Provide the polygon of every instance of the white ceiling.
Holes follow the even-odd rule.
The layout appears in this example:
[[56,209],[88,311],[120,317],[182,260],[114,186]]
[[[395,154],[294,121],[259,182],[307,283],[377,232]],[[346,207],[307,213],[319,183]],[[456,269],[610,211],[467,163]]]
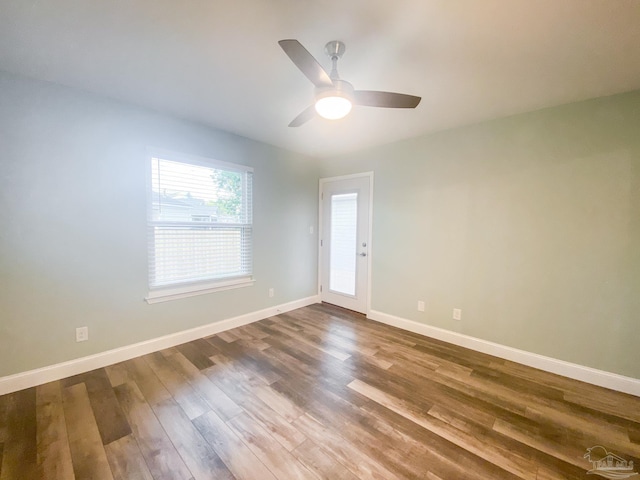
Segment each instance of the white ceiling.
[[[235,0],[0,0],[0,69],[88,90],[183,117],[288,149],[320,157],[328,156],[478,121],[640,88],[640,0]],[[296,38],[329,70],[329,61],[322,50],[327,40],[343,40],[348,48],[339,65],[340,75],[358,89],[394,91],[422,96],[422,102],[415,111],[356,107],[346,119],[333,122],[315,119],[299,128],[287,128],[288,122],[311,103],[313,86],[279,48],[278,39]]]

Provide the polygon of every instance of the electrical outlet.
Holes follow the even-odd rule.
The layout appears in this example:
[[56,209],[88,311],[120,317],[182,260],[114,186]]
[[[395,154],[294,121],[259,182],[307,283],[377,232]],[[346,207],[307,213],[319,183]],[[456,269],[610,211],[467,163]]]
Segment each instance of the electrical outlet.
[[454,308],[453,311],[453,319],[456,320],[461,320],[461,309],[457,308]]
[[309,227],[309,234],[312,235],[313,235],[314,231],[314,227],[312,225],[310,226]]
[[418,311],[423,312],[425,311],[425,302],[420,300],[418,303],[417,307]]
[[274,296],[274,288],[269,288],[269,292],[268,293],[270,298],[273,298]]
[[76,328],[76,342],[80,342],[87,341],[89,337],[88,328],[87,326],[83,326],[85,327],[80,327]]

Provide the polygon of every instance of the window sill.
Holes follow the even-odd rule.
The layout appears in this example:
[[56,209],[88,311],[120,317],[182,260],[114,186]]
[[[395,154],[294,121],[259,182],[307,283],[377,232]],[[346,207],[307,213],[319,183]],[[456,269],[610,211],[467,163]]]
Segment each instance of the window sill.
[[180,287],[167,287],[155,289],[150,291],[145,299],[148,304],[152,304],[212,293],[227,290],[252,286],[255,282],[252,277],[244,277],[226,281],[194,284]]

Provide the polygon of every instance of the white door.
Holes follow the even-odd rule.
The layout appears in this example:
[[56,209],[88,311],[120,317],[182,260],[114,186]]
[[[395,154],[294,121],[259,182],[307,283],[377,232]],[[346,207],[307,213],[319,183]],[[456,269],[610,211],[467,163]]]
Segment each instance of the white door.
[[370,208],[373,173],[325,179],[320,179],[321,208],[320,215],[320,293],[322,301],[367,314],[367,299],[369,288],[368,284],[370,263]]

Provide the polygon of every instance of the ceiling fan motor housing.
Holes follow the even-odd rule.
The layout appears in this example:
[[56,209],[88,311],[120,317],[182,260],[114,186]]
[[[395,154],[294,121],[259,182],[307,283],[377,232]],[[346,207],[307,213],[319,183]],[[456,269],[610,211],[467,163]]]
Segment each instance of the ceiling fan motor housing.
[[335,79],[337,80],[333,80],[333,86],[329,87],[317,87],[315,90],[315,100],[317,101],[323,98],[328,97],[342,97],[347,99],[351,102],[353,102],[353,97],[354,89],[351,83],[339,79]]

